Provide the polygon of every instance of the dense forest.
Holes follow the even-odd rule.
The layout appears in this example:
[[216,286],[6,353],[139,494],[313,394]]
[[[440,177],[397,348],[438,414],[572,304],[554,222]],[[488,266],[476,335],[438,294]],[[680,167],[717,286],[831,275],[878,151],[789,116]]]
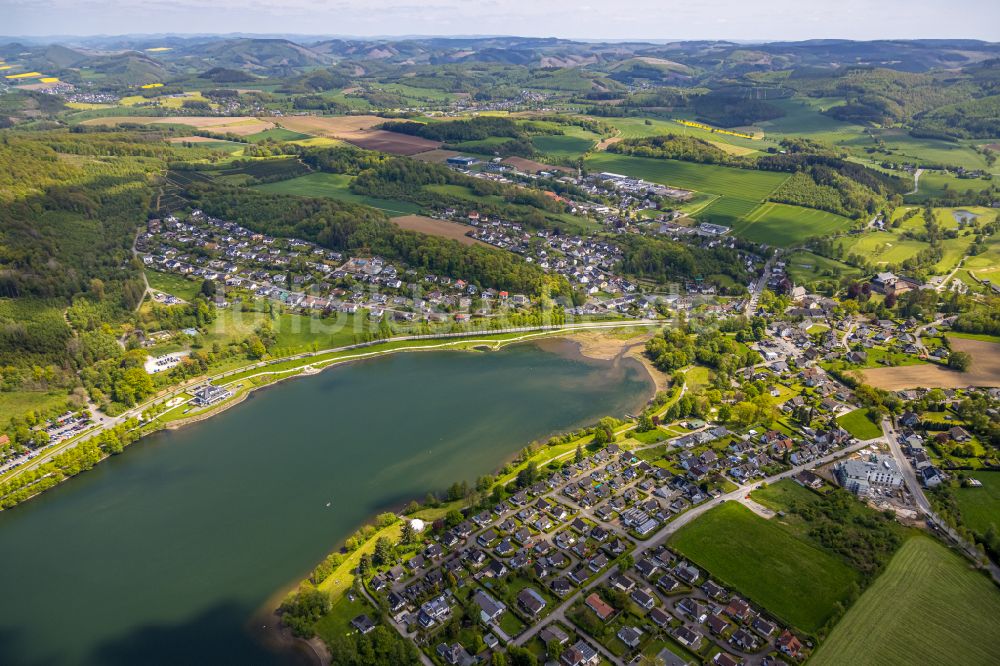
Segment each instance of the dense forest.
[[53,364],[65,366],[75,362],[67,319],[85,309],[94,314],[77,322],[86,331],[123,318],[136,306],[144,290],[138,267],[132,262],[130,248],[137,229],[144,222],[152,194],[147,172],[171,154],[168,146],[126,133],[111,137],[91,134],[68,134],[63,132],[21,136],[5,136],[0,144],[0,204],[4,213],[0,237],[0,296],[17,299],[0,308],[0,363],[6,365]]
[[[728,276],[739,285],[749,282],[749,275],[736,250],[721,247],[703,248],[667,240],[635,235],[625,235],[620,238],[619,244],[624,254],[620,269],[629,274],[663,283],[678,280],[706,279],[718,275]],[[742,291],[740,285],[735,291]]]

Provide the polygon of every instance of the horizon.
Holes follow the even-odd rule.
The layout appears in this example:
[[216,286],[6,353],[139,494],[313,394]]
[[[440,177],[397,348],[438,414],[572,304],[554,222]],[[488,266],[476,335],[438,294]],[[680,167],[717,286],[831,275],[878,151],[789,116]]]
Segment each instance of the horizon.
[[[326,36],[351,39],[464,38],[508,36],[602,42],[635,41],[733,41],[750,43],[836,39],[857,41],[940,39],[973,39],[991,42],[1000,41],[1000,3],[985,7],[977,0],[955,0],[942,16],[939,4],[924,0],[888,0],[875,7],[861,0],[848,0],[804,8],[795,0],[769,0],[751,5],[733,0],[710,0],[694,6],[679,2],[665,4],[650,0],[636,0],[614,5],[580,5],[564,0],[528,3],[521,0],[494,0],[488,3],[471,3],[460,0],[432,0],[419,4],[403,0],[375,0],[367,3],[354,0],[289,0],[260,4],[221,0],[208,7],[192,0],[164,3],[159,0],[113,0],[99,8],[78,0],[14,0],[7,9],[7,34],[28,40],[159,36],[194,37],[232,34]],[[192,13],[197,14],[199,31],[190,30]],[[144,32],[153,23],[162,29],[154,33]],[[316,31],[316,25],[330,25],[331,31]],[[932,26],[936,34],[928,37],[928,26]],[[673,37],[652,37],[657,32]],[[484,25],[496,30],[482,31]]]
[[1000,44],[1000,34],[995,40],[978,37],[944,37],[936,36],[863,38],[837,37],[813,37],[774,39],[756,38],[722,38],[668,37],[642,38],[565,37],[553,35],[529,35],[509,33],[457,34],[368,34],[289,32],[255,32],[243,31],[221,32],[171,32],[141,32],[62,34],[0,34],[0,40],[20,40],[44,43],[56,43],[65,40],[148,39],[209,39],[213,38],[230,39],[272,39],[292,41],[331,40],[360,41],[410,41],[433,40],[512,39],[556,40],[579,43],[610,44],[642,44],[659,45],[701,42],[724,42],[749,45],[759,44],[839,42],[872,43],[901,41],[906,42],[967,41],[981,42],[985,44]]

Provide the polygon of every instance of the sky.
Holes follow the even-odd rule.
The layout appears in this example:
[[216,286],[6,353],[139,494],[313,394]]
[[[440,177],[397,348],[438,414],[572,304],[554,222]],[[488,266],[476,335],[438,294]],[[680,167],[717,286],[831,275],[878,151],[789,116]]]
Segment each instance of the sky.
[[738,0],[0,0],[0,34],[25,36],[190,33],[293,33],[315,35],[372,36],[423,35],[510,35],[580,39],[661,39],[797,40],[819,38],[872,39],[901,38],[973,38],[1000,42],[1000,0]]

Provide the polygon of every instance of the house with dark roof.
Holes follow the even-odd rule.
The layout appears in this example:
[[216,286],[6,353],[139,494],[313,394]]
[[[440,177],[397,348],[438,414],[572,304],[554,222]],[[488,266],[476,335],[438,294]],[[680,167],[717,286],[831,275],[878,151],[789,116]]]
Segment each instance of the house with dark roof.
[[527,587],[519,592],[517,596],[518,605],[531,616],[536,616],[544,610],[547,604],[546,600],[533,588]]

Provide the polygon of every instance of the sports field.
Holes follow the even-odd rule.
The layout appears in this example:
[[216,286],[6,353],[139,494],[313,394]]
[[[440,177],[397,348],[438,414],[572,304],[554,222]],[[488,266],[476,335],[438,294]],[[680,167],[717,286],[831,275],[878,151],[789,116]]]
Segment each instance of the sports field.
[[845,599],[858,576],[849,566],[836,557],[794,536],[780,524],[759,517],[737,502],[728,502],[713,509],[680,530],[671,538],[670,544],[697,565],[706,569],[716,578],[762,606],[782,621],[790,624],[805,632],[815,632],[823,626],[835,611],[836,603]]
[[928,537],[915,537],[906,541],[890,562],[886,570],[847,612],[809,662],[811,666],[851,664],[855,666],[910,666],[914,664],[960,664],[964,666],[985,666],[998,664],[997,640],[1000,635],[1000,593],[985,576],[970,569],[966,561]]
[[370,206],[384,211],[391,216],[415,214],[421,210],[419,206],[411,202],[373,198],[351,192],[349,187],[352,177],[346,174],[313,173],[292,179],[259,185],[254,188],[267,192],[312,197],[325,197]]
[[768,202],[762,204],[733,227],[735,233],[750,240],[780,247],[786,247],[799,244],[811,237],[826,235],[844,230],[853,223],[850,219],[833,213],[786,204]]

